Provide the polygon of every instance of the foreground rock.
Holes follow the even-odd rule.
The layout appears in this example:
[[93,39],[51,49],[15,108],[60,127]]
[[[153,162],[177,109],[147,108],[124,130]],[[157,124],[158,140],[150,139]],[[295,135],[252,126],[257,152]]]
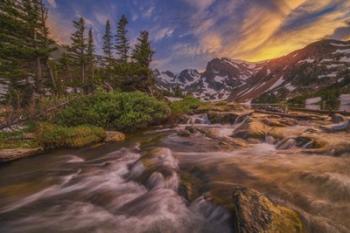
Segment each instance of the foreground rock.
[[105,142],[121,142],[126,140],[126,135],[123,133],[116,131],[106,131],[106,137]]
[[234,224],[235,232],[244,233],[295,233],[304,232],[303,228],[303,224],[298,213],[285,207],[274,204],[266,197],[254,190],[237,185],[234,187],[233,196],[235,224]]
[[35,148],[24,148],[8,149],[4,149],[0,150],[0,162],[7,162],[23,158],[36,155],[43,153],[43,148],[39,147]]

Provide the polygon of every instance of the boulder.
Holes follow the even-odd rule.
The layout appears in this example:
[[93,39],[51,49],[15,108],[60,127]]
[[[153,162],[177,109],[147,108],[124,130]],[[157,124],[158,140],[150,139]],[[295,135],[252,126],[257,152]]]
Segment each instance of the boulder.
[[0,162],[6,162],[15,160],[31,156],[37,155],[43,152],[44,151],[43,148],[39,147],[35,148],[25,148],[7,149],[1,149],[0,152]]
[[299,233],[304,232],[302,221],[298,213],[288,208],[275,204],[262,194],[254,190],[236,184],[233,189],[233,213],[235,221],[234,222],[234,232],[245,233]]
[[106,137],[105,142],[120,142],[125,141],[126,137],[127,136],[123,133],[116,131],[107,131],[106,133]]

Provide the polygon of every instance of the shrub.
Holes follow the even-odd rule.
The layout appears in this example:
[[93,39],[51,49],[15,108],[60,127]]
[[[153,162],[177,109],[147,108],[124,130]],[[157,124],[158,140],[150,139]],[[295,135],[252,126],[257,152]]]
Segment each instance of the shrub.
[[104,140],[106,136],[105,131],[101,128],[89,126],[65,127],[53,124],[47,123],[42,123],[38,125],[36,133],[38,144],[47,149],[62,148],[77,148],[85,146],[91,144],[100,142]]
[[170,106],[172,113],[174,116],[178,116],[183,114],[192,113],[193,111],[194,110],[199,107],[201,103],[198,99],[188,96],[189,97],[185,97],[183,100],[172,102],[170,105]]
[[88,125],[92,125],[102,127],[108,129],[112,129],[126,131],[131,131],[144,128],[150,125],[166,119],[170,115],[170,110],[167,104],[145,94],[140,92],[131,92],[127,93],[123,92],[116,92],[112,93],[99,93],[92,96],[88,96],[82,97],[74,101],[56,116],[56,123],[67,126]]

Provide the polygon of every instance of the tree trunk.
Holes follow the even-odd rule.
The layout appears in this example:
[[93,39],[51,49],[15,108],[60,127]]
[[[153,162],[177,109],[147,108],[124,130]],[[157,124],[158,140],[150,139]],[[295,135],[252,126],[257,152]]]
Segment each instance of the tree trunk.
[[[42,72],[41,61],[40,57],[38,55],[36,58],[36,75],[35,86],[38,93],[42,92],[41,91]],[[35,47],[37,50],[36,40],[37,42],[37,34],[35,31],[34,34]]]
[[55,76],[53,71],[49,65],[47,64],[46,64],[48,69],[50,78],[51,80],[52,86],[54,89],[56,93],[58,93],[58,89],[57,88]]

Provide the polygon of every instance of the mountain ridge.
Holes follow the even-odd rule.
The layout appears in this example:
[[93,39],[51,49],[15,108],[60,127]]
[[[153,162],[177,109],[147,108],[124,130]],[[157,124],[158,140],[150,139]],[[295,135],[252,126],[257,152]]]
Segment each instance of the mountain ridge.
[[[208,62],[205,71],[201,73],[196,70],[191,69],[187,69],[176,75],[172,73],[172,85],[162,81],[170,78],[156,75],[157,84],[161,89],[173,92],[174,88],[180,89],[184,93],[190,93],[196,97],[209,101],[222,100],[230,100],[240,102],[248,102],[252,101],[257,102],[269,102],[277,100],[287,100],[311,91],[314,92],[343,81],[349,79],[350,63],[350,41],[328,40],[320,40],[312,43],[302,48],[280,57],[261,62],[255,63],[226,58],[215,58]],[[195,74],[191,80],[191,72]]]

